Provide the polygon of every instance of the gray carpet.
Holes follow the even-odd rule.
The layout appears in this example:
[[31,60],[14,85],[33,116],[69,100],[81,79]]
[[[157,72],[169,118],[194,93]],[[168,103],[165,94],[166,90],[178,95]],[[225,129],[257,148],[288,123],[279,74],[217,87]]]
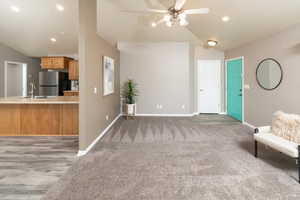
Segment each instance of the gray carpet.
[[119,120],[116,124],[96,146],[89,154],[79,159],[59,182],[52,188],[48,192],[44,199],[49,200],[181,200],[248,200],[252,199],[261,200],[280,200],[285,199],[289,200],[300,199],[300,186],[297,182],[296,166],[294,161],[277,152],[259,146],[259,159],[253,157],[253,142],[251,130],[232,119],[225,116],[209,116],[208,115],[190,118],[178,118],[142,117],[127,121],[123,119]]

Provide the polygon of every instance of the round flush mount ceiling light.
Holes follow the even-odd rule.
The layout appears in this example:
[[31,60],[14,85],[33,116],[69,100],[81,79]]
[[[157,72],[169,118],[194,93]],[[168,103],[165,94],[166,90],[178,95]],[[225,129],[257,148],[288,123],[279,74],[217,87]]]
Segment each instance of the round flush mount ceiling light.
[[215,47],[218,43],[217,41],[213,40],[208,40],[207,43],[207,45],[211,47]]
[[158,25],[154,22],[152,23],[151,24],[152,27],[156,27]]
[[64,12],[64,6],[60,4],[56,4],[56,6],[57,10],[62,12],[63,10]]
[[20,8],[16,6],[11,6],[10,8],[12,11],[17,13],[20,12]]
[[227,22],[231,19],[230,18],[229,16],[226,16],[222,17],[222,19],[223,22]]
[[57,41],[55,38],[51,38],[50,41],[54,43]]

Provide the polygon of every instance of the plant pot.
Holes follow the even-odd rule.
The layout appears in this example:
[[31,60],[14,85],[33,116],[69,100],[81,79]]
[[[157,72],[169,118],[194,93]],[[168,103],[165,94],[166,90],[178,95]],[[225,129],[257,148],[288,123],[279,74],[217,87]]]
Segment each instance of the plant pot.
[[127,110],[127,115],[135,115],[135,104],[126,104]]

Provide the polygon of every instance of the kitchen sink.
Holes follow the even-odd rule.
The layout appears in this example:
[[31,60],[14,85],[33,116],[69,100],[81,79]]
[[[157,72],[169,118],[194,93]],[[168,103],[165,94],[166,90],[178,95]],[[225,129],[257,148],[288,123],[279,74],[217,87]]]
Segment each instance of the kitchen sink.
[[55,96],[36,96],[32,97],[30,96],[26,96],[21,98],[30,99],[28,98],[33,99],[44,99],[55,98]]

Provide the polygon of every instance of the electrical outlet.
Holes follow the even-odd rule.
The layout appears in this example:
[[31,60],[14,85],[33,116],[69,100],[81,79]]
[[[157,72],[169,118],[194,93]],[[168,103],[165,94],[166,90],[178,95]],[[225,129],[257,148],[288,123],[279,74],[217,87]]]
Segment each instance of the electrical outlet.
[[95,86],[94,90],[94,94],[97,94],[97,88]]
[[106,115],[106,119],[108,122],[109,118],[109,115]]
[[157,109],[160,109],[160,105],[158,103],[156,106]]
[[164,108],[162,107],[164,106],[160,105],[160,109]]
[[182,105],[182,109],[184,110],[185,109],[185,105]]
[[244,85],[244,89],[250,89],[250,85],[246,84]]

